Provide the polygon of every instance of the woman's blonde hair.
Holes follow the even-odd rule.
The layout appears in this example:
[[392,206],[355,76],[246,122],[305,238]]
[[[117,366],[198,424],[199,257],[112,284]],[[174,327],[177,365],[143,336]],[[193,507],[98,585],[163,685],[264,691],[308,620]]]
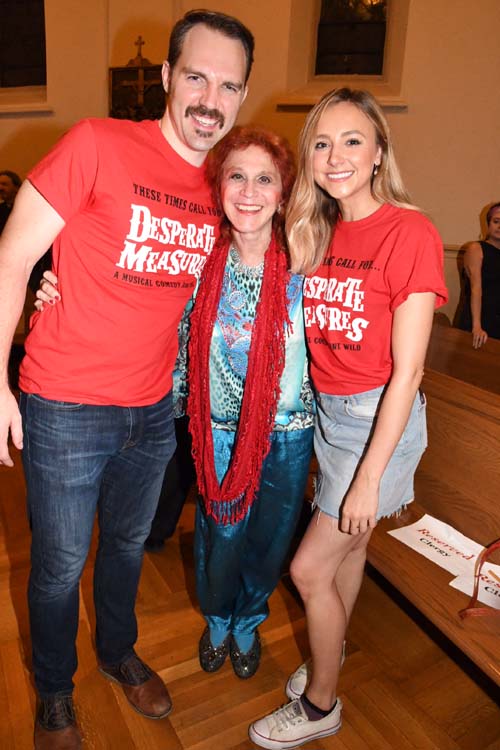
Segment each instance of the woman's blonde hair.
[[381,147],[381,160],[379,168],[374,170],[371,186],[372,195],[378,202],[416,210],[405,188],[395,158],[388,125],[380,105],[370,93],[364,90],[352,90],[348,88],[340,88],[327,93],[309,113],[301,133],[299,143],[298,176],[289,203],[286,222],[286,229],[291,259],[291,270],[298,273],[312,273],[318,268],[330,243],[339,212],[337,201],[330,196],[315,183],[313,167],[314,152],[318,123],[324,112],[330,107],[342,102],[352,103],[360,109],[372,123],[375,129],[377,145]]

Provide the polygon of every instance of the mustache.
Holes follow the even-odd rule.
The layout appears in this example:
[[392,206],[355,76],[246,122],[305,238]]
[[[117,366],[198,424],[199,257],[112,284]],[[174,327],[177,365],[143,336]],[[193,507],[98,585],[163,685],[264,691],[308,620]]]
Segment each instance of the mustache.
[[224,128],[225,119],[223,114],[219,110],[215,109],[210,109],[202,105],[196,106],[190,106],[186,108],[185,115],[186,118],[191,115],[202,117],[206,117],[217,120],[219,124],[220,129]]

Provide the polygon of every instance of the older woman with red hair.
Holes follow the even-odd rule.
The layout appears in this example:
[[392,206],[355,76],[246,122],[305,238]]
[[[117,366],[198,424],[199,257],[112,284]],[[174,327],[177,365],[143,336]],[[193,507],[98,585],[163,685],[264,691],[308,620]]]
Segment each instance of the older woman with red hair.
[[222,213],[220,238],[203,271],[191,321],[189,352],[189,416],[201,500],[196,515],[195,552],[198,599],[207,624],[199,645],[200,664],[206,672],[218,671],[229,653],[235,673],[241,678],[251,677],[259,666],[260,642],[257,628],[268,615],[268,598],[276,586],[301,509],[312,448],[314,402],[308,376],[302,312],[302,277],[290,274],[284,231],[284,214],[295,176],[294,160],[288,144],[274,133],[256,128],[236,128],[212,151],[207,172]]

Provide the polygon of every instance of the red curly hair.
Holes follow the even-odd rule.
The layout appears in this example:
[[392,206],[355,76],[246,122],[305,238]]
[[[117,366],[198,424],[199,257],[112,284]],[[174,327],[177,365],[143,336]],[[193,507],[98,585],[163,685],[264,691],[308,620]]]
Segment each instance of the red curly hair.
[[214,201],[222,213],[222,217],[219,232],[220,239],[224,242],[230,239],[231,227],[224,214],[220,198],[224,164],[232,152],[244,150],[251,146],[257,146],[264,150],[270,157],[279,172],[282,184],[281,211],[274,214],[273,219],[273,227],[274,235],[281,246],[285,249],[286,243],[284,225],[287,206],[296,176],[295,156],[287,140],[272,131],[259,126],[236,126],[211,151],[207,160],[207,178],[213,194]]

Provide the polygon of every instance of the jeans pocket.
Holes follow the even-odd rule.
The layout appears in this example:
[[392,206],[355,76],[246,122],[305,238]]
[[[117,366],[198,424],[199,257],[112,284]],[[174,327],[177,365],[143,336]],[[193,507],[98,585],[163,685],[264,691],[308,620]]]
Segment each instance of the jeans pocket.
[[33,400],[38,402],[48,408],[68,411],[73,410],[82,409],[86,404],[47,399],[36,394],[30,394],[26,394],[28,400]]
[[347,415],[355,419],[367,420],[368,421],[373,421],[378,411],[380,400],[380,395],[376,398],[371,398],[355,403],[350,403],[347,399],[345,405],[345,411]]

